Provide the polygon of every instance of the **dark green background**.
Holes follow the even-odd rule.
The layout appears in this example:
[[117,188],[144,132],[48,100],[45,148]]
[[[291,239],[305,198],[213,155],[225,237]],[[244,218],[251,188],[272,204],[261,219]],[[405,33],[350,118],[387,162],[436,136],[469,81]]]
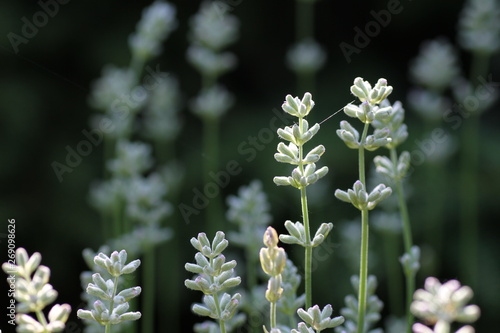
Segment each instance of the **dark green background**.
[[[89,184],[102,176],[102,147],[98,146],[60,184],[51,167],[53,161],[64,162],[67,145],[74,147],[83,139],[82,130],[91,128],[88,121],[93,111],[87,104],[91,82],[99,77],[104,64],[127,66],[130,58],[127,41],[148,1],[90,1],[72,0],[59,8],[59,12],[32,38],[15,53],[6,36],[12,32],[20,35],[23,17],[30,19],[40,8],[36,1],[25,2],[5,1],[0,4],[0,190],[0,237],[7,232],[7,218],[16,218],[16,245],[25,247],[29,253],[40,251],[43,256],[43,263],[52,269],[51,282],[59,292],[58,302],[70,302],[74,310],[70,321],[75,321],[80,292],[79,273],[85,268],[80,253],[86,247],[97,248],[103,242],[98,214],[88,206]],[[293,189],[276,187],[271,181],[274,176],[288,174],[289,168],[274,161],[273,156],[278,139],[269,144],[249,164],[237,151],[238,145],[268,126],[274,108],[279,110],[286,93],[297,95],[295,78],[284,64],[285,52],[294,40],[294,1],[244,0],[231,12],[241,19],[241,37],[231,49],[238,57],[238,67],[221,80],[236,95],[236,104],[223,119],[221,129],[221,166],[233,159],[241,163],[242,171],[223,191],[224,198],[254,178],[261,179],[271,201],[274,224],[281,232],[284,219],[300,219],[300,205]],[[354,27],[362,28],[373,19],[369,11],[386,9],[387,1],[340,1],[322,0],[316,4],[316,36],[328,53],[328,62],[318,75],[316,91],[312,93],[316,106],[309,122],[319,122],[352,100],[348,89],[357,75],[373,82],[384,76],[395,89],[390,98],[404,102],[410,85],[408,73],[409,62],[418,52],[421,41],[445,35],[455,44],[456,24],[462,1],[401,1],[402,11],[358,54],[353,55],[351,64],[346,62],[339,48],[341,42],[353,43]],[[498,154],[498,115],[497,106],[482,116],[479,177],[481,246],[479,259],[481,280],[474,288],[478,295],[474,301],[481,306],[483,315],[478,324],[479,332],[490,332],[500,307],[497,297],[499,293],[498,196],[500,158]],[[323,125],[313,144],[323,143],[328,149],[320,164],[329,166],[331,174],[323,181],[328,188],[323,199],[310,207],[314,226],[330,220],[336,225],[357,215],[352,207],[336,200],[333,195],[334,189],[350,187],[357,176],[356,153],[347,149],[335,134],[339,121],[346,118],[342,112]],[[459,154],[454,154],[449,163],[450,180],[443,188],[428,187],[415,168],[410,210],[417,245],[425,243],[426,235],[419,231],[419,225],[426,217],[422,199],[427,191],[439,191],[446,199],[446,236],[442,265],[435,274],[441,279],[459,278],[458,229],[457,164]],[[188,18],[198,9],[198,1],[171,1],[177,5],[179,27],[166,42],[161,56],[149,64],[171,73],[179,79],[183,101],[187,101],[199,91],[199,76],[186,60]],[[176,144],[176,154],[186,167],[187,181],[182,190],[180,202],[191,203],[193,186],[200,188],[201,122],[184,108],[181,114],[183,130]],[[343,296],[350,292],[347,277],[353,273],[335,255],[314,273],[315,304],[331,303],[337,312],[343,304]],[[185,249],[173,254],[181,257],[180,262],[191,261],[195,251],[189,246],[189,238],[204,230],[202,214],[186,226],[177,210],[168,223],[176,229]],[[410,136],[403,148],[413,151],[422,135],[422,119],[406,107]],[[189,311],[190,303],[200,300],[201,294],[185,290],[181,304],[167,305],[180,308],[184,318],[182,331],[189,331],[193,321]],[[499,77],[499,59],[496,55],[492,60],[491,72],[495,82]],[[470,56],[461,52],[463,70],[468,72]],[[1,258],[6,254],[6,238],[0,238]],[[381,280],[379,295],[384,299],[387,287]],[[177,283],[183,288],[182,281],[172,282],[167,275],[159,283]],[[0,324],[4,332],[10,331],[2,314]],[[341,241],[334,228],[331,236],[337,246]],[[182,279],[190,277],[181,266],[171,268],[181,271]],[[159,308],[158,314],[161,319],[169,309]],[[168,266],[169,260],[166,256],[159,261]],[[417,284],[422,285],[424,276],[418,275]],[[292,257],[299,250],[291,248]],[[452,135],[458,136],[458,131],[450,130]]]

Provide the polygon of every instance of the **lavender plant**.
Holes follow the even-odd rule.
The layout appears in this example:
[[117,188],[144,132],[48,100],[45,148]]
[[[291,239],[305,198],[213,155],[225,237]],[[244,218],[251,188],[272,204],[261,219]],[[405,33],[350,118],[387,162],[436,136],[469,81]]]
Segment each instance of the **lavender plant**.
[[261,182],[257,180],[253,180],[248,186],[241,187],[238,191],[238,196],[231,195],[226,200],[229,207],[226,216],[228,220],[238,226],[238,231],[232,231],[228,232],[228,237],[232,244],[242,247],[245,251],[247,289],[252,290],[257,284],[258,276],[256,267],[258,266],[259,256],[259,251],[262,241],[262,235],[266,231],[265,226],[271,222],[271,216],[269,213],[270,208],[267,196],[263,191]]
[[[387,286],[390,286],[387,291],[387,295],[386,310],[392,315],[385,321],[387,333],[397,333],[405,331],[406,327],[406,318],[401,319],[400,316],[404,315],[406,311],[404,304],[406,299],[402,297],[401,291],[405,289],[403,277],[401,270],[400,256],[402,241],[402,225],[401,216],[398,210],[397,202],[393,203],[391,197],[381,203],[381,210],[374,212],[371,216],[371,223],[373,229],[379,237],[382,251],[377,252],[381,255],[377,258],[370,254],[369,266],[375,266],[384,265],[386,269],[385,279]],[[375,172],[374,177],[379,178],[379,174]],[[374,258],[379,263],[372,264]],[[398,329],[401,325],[403,328]],[[378,180],[373,183],[378,183]],[[391,330],[392,326],[395,329]]]
[[87,294],[93,296],[97,299],[93,304],[93,310],[78,309],[77,315],[79,318],[96,322],[104,326],[104,333],[111,333],[111,325],[116,325],[126,321],[132,321],[137,320],[142,317],[140,312],[128,312],[130,300],[138,296],[141,292],[141,287],[137,287],[127,288],[119,291],[120,276],[133,273],[139,266],[141,262],[137,259],[127,263],[127,253],[124,249],[119,252],[113,251],[109,257],[102,252],[94,257],[94,263],[102,268],[106,270],[107,274],[103,276],[99,273],[92,274],[92,279],[93,283],[89,283],[86,289]]
[[[16,250],[15,257],[15,264],[9,263],[3,263],[2,268],[5,273],[9,275],[8,283],[15,284],[15,292],[14,296],[17,302],[16,309],[16,332],[44,333],[61,332],[65,329],[65,324],[71,311],[70,305],[66,304],[57,304],[53,305],[48,314],[48,321],[43,310],[56,299],[58,294],[49,283],[50,270],[47,266],[40,265],[42,257],[37,251],[30,257],[25,249],[21,247]],[[36,319],[27,314],[34,312],[36,316]]]
[[336,190],[335,195],[338,199],[350,203],[361,211],[362,228],[358,298],[358,317],[357,324],[358,333],[364,333],[365,315],[367,302],[368,254],[369,220],[368,212],[376,207],[378,203],[388,197],[392,192],[391,188],[383,184],[377,185],[369,194],[366,190],[367,186],[365,172],[365,150],[373,151],[391,142],[389,128],[375,129],[374,134],[368,136],[369,125],[375,120],[380,121],[390,117],[392,110],[391,106],[382,106],[381,104],[392,91],[392,87],[387,85],[386,79],[379,79],[374,88],[369,83],[358,76],[351,87],[351,91],[361,102],[360,106],[349,103],[344,109],[346,115],[360,120],[364,125],[361,137],[356,129],[345,120],[340,123],[341,129],[337,130],[337,134],[349,148],[358,150],[359,178],[348,191]]
[[240,187],[237,194],[228,196],[226,201],[229,208],[226,214],[227,220],[237,226],[237,231],[228,231],[228,238],[232,244],[240,247],[244,250],[245,272],[245,285],[239,290],[245,300],[241,305],[241,308],[249,317],[253,317],[251,326],[249,328],[251,332],[257,332],[264,322],[258,323],[255,314],[257,305],[265,301],[261,294],[264,287],[259,281],[260,272],[258,271],[259,253],[262,242],[262,236],[266,230],[265,226],[271,222],[270,207],[266,193],[263,191],[262,184],[259,180],[253,180],[249,185]]
[[[156,246],[170,238],[171,230],[162,226],[167,216],[171,215],[171,206],[166,200],[169,191],[173,192],[176,184],[170,182],[168,187],[164,176],[177,167],[166,162],[173,157],[172,143],[180,128],[180,123],[177,117],[178,105],[176,80],[170,74],[146,68],[147,63],[162,52],[162,44],[177,27],[175,7],[166,1],[155,1],[144,10],[135,30],[129,37],[129,47],[132,56],[128,68],[109,67],[103,73],[103,77],[95,82],[90,100],[92,106],[104,111],[104,115],[94,118],[94,122],[111,124],[104,137],[105,163],[105,176],[103,181],[94,185],[91,191],[91,202],[99,211],[103,218],[103,234],[107,244],[113,248],[118,247],[124,248],[138,256],[143,256],[144,269],[142,278],[145,289],[142,305],[144,314],[142,322],[142,331],[153,331],[155,295],[155,276]],[[156,161],[153,157],[153,146],[148,143],[130,140],[139,126],[145,129],[146,139],[151,140],[159,157]],[[182,179],[182,172],[177,171],[176,180]],[[152,170],[158,162],[164,165]],[[174,308],[170,313],[177,318]],[[173,291],[171,298],[178,299]]]
[[294,72],[297,78],[297,91],[314,91],[315,87],[315,75],[324,65],[326,61],[326,53],[314,37],[314,10],[315,0],[310,1],[306,0],[295,0],[296,12],[295,17],[296,23],[295,42],[288,50],[286,59],[288,67]]
[[[216,2],[204,1],[201,5],[199,12],[193,17],[190,23],[191,28],[189,35],[192,45],[188,48],[187,55],[188,60],[201,74],[202,85],[200,93],[191,102],[191,111],[202,119],[204,128],[203,149],[205,157],[203,161],[203,179],[206,185],[210,182],[210,173],[216,171],[219,157],[218,147],[219,125],[221,116],[229,110],[235,100],[227,89],[218,83],[219,77],[236,66],[236,57],[231,52],[221,52],[227,47],[238,39],[239,22],[235,16],[229,14],[229,8],[225,6],[218,6]],[[209,232],[214,233],[219,230],[223,219],[221,211],[221,204],[216,197],[213,203],[207,207],[206,214]]]
[[[220,333],[230,332],[245,321],[245,316],[241,314],[235,316],[240,303],[241,295],[238,293],[231,295],[224,291],[237,286],[241,283],[241,278],[235,275],[234,269],[237,264],[235,260],[227,262],[225,256],[221,253],[227,248],[228,243],[223,232],[220,231],[216,234],[211,244],[205,233],[199,233],[197,238],[191,238],[191,245],[198,251],[195,256],[196,263],[187,263],[184,268],[189,272],[196,274],[194,278],[185,280],[185,286],[192,290],[201,291],[204,295],[202,304],[193,304],[192,311],[201,316],[206,316],[211,318],[217,320]],[[198,327],[198,332],[210,332],[215,326],[209,322],[205,322],[202,327]]]
[[410,306],[413,293],[415,289],[415,277],[419,267],[420,249],[413,245],[413,241],[410,220],[403,187],[403,182],[410,166],[410,152],[404,151],[398,157],[397,147],[406,140],[408,136],[407,127],[404,123],[404,111],[401,102],[397,101],[392,105],[386,100],[381,103],[382,107],[391,107],[392,111],[389,117],[373,121],[372,124],[374,128],[379,130],[388,129],[390,141],[385,146],[390,151],[390,158],[385,156],[376,156],[374,160],[378,172],[387,178],[395,189],[398,199],[398,204],[401,216],[403,235],[403,240],[405,252],[401,258],[406,278],[406,296],[407,332],[411,333],[411,327],[413,323],[413,318],[410,310]]
[[[450,42],[445,39],[440,38],[430,41],[424,42],[421,47],[419,55],[413,60],[410,69],[411,80],[418,86],[410,91],[408,98],[409,105],[421,116],[424,122],[425,140],[429,140],[432,136],[432,132],[441,125],[447,109],[451,106],[451,99],[446,95],[447,91],[458,78],[460,74],[457,51]],[[440,195],[440,191],[429,190],[436,188],[444,188],[450,176],[446,162],[456,149],[456,142],[449,133],[444,132],[443,139],[433,152],[426,153],[426,162],[422,169],[424,189],[426,193],[422,207],[425,211],[426,218],[423,225],[425,232],[428,236],[428,242],[436,253],[441,253],[443,246],[445,211],[445,205],[446,196]],[[435,256],[432,261],[435,267],[440,267],[439,257]]]
[[[479,233],[478,220],[478,195],[477,180],[479,160],[478,147],[480,147],[479,126],[479,112],[476,112],[464,123],[461,135],[462,154],[460,164],[460,212],[459,216],[461,228],[461,254],[466,262],[462,266],[464,279],[473,286],[477,285],[478,271],[477,266]],[[472,53],[469,83],[470,90],[483,84],[479,80],[487,76],[491,56],[500,49],[500,4],[493,0],[468,0],[462,12],[459,23],[459,42],[462,47]],[[483,111],[489,106],[489,100],[495,94],[490,94],[490,98],[485,99],[478,107],[477,111]],[[463,103],[461,93],[458,101]]]
[[288,220],[284,224],[290,235],[280,235],[280,240],[284,243],[301,245],[305,250],[304,266],[306,305],[309,309],[312,305],[312,284],[311,273],[312,249],[322,243],[333,227],[332,223],[322,223],[311,240],[311,236],[306,188],[326,175],[329,170],[326,166],[316,170],[316,163],[325,151],[324,145],[320,145],[314,148],[304,156],[304,145],[319,131],[320,125],[316,124],[311,127],[305,118],[310,112],[314,106],[314,102],[310,93],[305,93],[301,101],[298,97],[287,96],[281,108],[287,113],[298,118],[298,123],[277,130],[279,137],[290,142],[287,147],[282,141],[277,146],[278,153],[273,156],[278,162],[296,165],[290,177],[280,176],[273,179],[277,186],[292,186],[300,190],[303,221],[294,223]]

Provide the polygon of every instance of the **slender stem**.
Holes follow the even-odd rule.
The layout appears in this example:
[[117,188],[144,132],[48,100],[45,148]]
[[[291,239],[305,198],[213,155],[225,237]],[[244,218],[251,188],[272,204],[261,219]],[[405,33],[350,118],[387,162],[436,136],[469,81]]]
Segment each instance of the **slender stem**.
[[[395,179],[396,186],[396,190],[398,198],[398,202],[402,219],[403,229],[404,244],[405,252],[409,253],[413,245],[412,238],[412,234],[409,215],[407,205],[404,196],[404,192],[401,179]],[[397,153],[395,148],[390,148],[390,154],[391,160],[395,168],[397,167],[398,159]]]
[[270,329],[276,328],[277,324],[276,313],[276,302],[270,302]]
[[289,319],[289,327],[297,327],[297,321],[295,317],[295,315],[296,314],[292,313],[288,315]]
[[[395,184],[403,228],[403,236],[405,252],[409,254],[413,245],[412,238],[412,234],[410,220],[407,205],[404,196],[404,192],[402,182],[399,178],[395,180]],[[407,326],[407,333],[411,333],[414,320],[414,318],[410,310],[411,305],[415,288],[415,272],[408,272],[405,268],[404,272],[406,279],[406,304]],[[395,169],[397,168],[398,158],[397,153],[395,148],[391,148],[390,153],[391,159]]]
[[155,294],[155,250],[153,246],[149,246],[149,247],[145,249],[144,260],[144,266],[142,272],[142,279],[144,287],[143,298],[143,308],[141,322],[142,328],[142,332],[154,332]]
[[121,235],[123,231],[122,228],[122,206],[121,201],[117,201],[114,205],[113,218],[113,237],[115,238]]
[[[110,138],[106,135],[104,135],[103,144],[103,163],[104,161],[103,170],[103,179],[108,180],[111,176],[111,175],[107,167],[106,163],[113,158],[114,150],[114,140]],[[106,211],[101,214],[101,218],[103,238],[105,240],[109,239],[116,236],[115,234],[117,231],[115,221],[113,217],[114,212],[110,214]]]
[[[118,277],[114,277],[114,286],[112,295],[109,308],[109,312],[112,313],[112,311],[114,308],[114,298],[116,295],[118,284]],[[105,324],[105,333],[110,333],[111,331],[111,324],[107,324],[106,326]]]
[[[46,318],[44,314],[41,310],[39,310],[35,312],[39,323],[43,325],[45,327],[47,324]],[[27,284],[31,284],[32,282],[31,274],[29,274],[26,272],[20,276],[29,283]]]
[[[305,267],[305,291],[306,299],[305,303],[306,309],[310,308],[312,305],[312,278],[311,274],[312,258],[312,254],[311,237],[309,219],[308,211],[307,194],[306,187],[300,188],[302,214],[306,240],[304,265]],[[299,145],[299,160],[301,163],[299,167],[303,175],[304,172],[304,165],[302,164],[303,156],[303,145]],[[302,116],[299,119],[299,127],[302,128],[303,120]]]
[[112,235],[111,230],[112,219],[108,211],[103,211],[105,212],[100,212],[101,223],[102,223],[101,227],[102,235],[102,239],[105,240],[110,239]]
[[168,141],[162,140],[155,140],[154,142],[156,153],[158,164],[162,165],[166,164],[169,160],[173,159],[174,153],[174,147],[172,143]]
[[477,185],[478,154],[477,149],[479,145],[479,117],[474,115],[465,121],[462,136],[462,153],[460,175],[460,196],[461,202],[460,206],[461,236],[462,254],[463,262],[463,279],[469,284],[476,285],[477,261],[478,225],[477,217],[478,213],[477,200],[478,200]]
[[[155,269],[158,271],[159,281],[169,281],[166,283],[159,283],[158,288],[157,305],[159,309],[169,308],[169,310],[158,322],[159,329],[155,330],[157,332],[180,332],[180,323],[182,319],[180,314],[179,307],[169,307],[170,304],[181,304],[181,288],[178,287],[182,282],[181,270],[175,269],[171,269],[171,267],[180,267],[181,255],[172,255],[172,253],[182,253],[181,246],[181,237],[176,229],[174,236],[165,244],[160,245],[157,249],[157,258],[169,258],[169,265],[158,264]],[[175,199],[171,199],[172,203],[176,202]]]
[[137,82],[139,82],[139,78],[141,75],[142,74],[146,59],[142,59],[137,57],[132,57],[130,63],[129,68],[132,70],[136,77]]
[[[309,38],[314,38],[314,3],[312,2],[296,1],[296,41],[299,42]],[[298,92],[308,91],[313,93],[315,86],[315,73],[297,73],[297,86]]]
[[247,290],[252,291],[253,289],[257,284],[257,272],[256,267],[258,267],[258,264],[254,259],[253,253],[252,253],[250,248],[246,248],[246,266],[247,286]]
[[[369,233],[369,224],[368,209],[364,208],[361,212],[362,222],[362,228],[360,258],[360,274],[358,298],[358,333],[364,333],[364,324],[366,308],[367,290],[368,268],[368,255]],[[366,188],[365,166],[364,145],[368,133],[369,123],[365,123],[361,139],[361,145],[358,151],[359,179]]]
[[[461,247],[463,262],[461,266],[464,281],[473,287],[477,285],[477,277],[478,239],[479,235],[478,224],[478,196],[477,179],[479,160],[478,149],[480,145],[479,138],[479,131],[480,123],[478,114],[471,114],[469,118],[464,121],[462,136],[462,153],[460,165],[460,214],[461,236]],[[478,84],[478,78],[487,76],[490,55],[477,52],[473,54],[473,58],[470,75],[470,80],[475,88]]]
[[[214,301],[216,306],[219,318],[220,318],[221,314],[220,304],[219,299],[217,294],[214,294],[213,297],[214,297]],[[220,333],[226,333],[225,322],[221,319],[219,319]]]
[[38,320],[39,323],[45,327],[47,326],[47,322],[44,314],[42,311],[36,311],[36,316]]
[[360,265],[360,277],[358,298],[359,302],[358,307],[358,333],[364,333],[365,315],[366,310],[367,290],[368,268],[368,246],[369,240],[368,209],[364,209],[361,211],[362,219],[362,225]]
[[[443,252],[444,246],[444,235],[446,223],[446,218],[445,211],[447,196],[442,193],[447,187],[449,175],[449,168],[447,159],[423,164],[423,178],[425,181],[424,193],[427,195],[424,196],[425,202],[422,206],[426,210],[420,213],[426,216],[423,230],[434,253],[435,253],[432,265],[428,265],[427,272],[423,272],[425,276],[431,275],[436,276],[440,276],[441,263],[444,256]],[[438,127],[441,123],[427,122],[425,133],[431,133],[433,129]]]
[[403,305],[403,300],[400,296],[403,287],[400,272],[401,267],[398,260],[398,253],[400,253],[400,248],[399,235],[393,233],[389,231],[382,231],[382,238],[387,274],[387,283],[390,287],[388,289],[389,309],[389,313],[400,317],[404,308]]
[[312,2],[300,1],[296,1],[296,21],[297,19],[296,28],[296,40],[300,41],[304,39],[313,37],[314,15],[314,3]]
[[[203,168],[204,184],[203,189],[207,184],[215,182],[209,175],[217,172],[219,156],[219,141],[218,137],[219,127],[219,120],[215,118],[204,118],[204,139]],[[208,224],[207,230],[210,234],[214,234],[219,230],[224,230],[223,219],[221,212],[221,207],[220,196],[217,195],[212,198],[206,209],[207,224]]]
[[111,175],[109,170],[107,166],[108,161],[112,159],[114,157],[115,145],[115,140],[106,135],[104,135],[103,144],[103,173],[103,178],[106,179],[110,178]]
[[[219,297],[217,293],[214,293],[213,296],[216,308],[217,314],[218,317],[221,318],[221,313],[222,313],[220,305]],[[226,333],[225,323],[224,320],[220,319],[219,318],[220,333]],[[211,257],[210,260],[210,265],[212,268],[214,258]],[[214,277],[210,277],[210,283],[214,283]]]
[[301,188],[301,201],[303,220],[305,231],[306,240],[305,255],[305,288],[306,300],[305,305],[308,310],[312,305],[312,275],[311,271],[312,261],[312,250],[311,241],[309,220],[307,199],[306,188]]
[[369,123],[365,123],[363,131],[362,136],[360,141],[362,145],[358,150],[358,159],[359,175],[359,179],[362,184],[366,187],[365,170],[365,166],[364,149],[363,145],[365,142],[367,135],[369,127]]

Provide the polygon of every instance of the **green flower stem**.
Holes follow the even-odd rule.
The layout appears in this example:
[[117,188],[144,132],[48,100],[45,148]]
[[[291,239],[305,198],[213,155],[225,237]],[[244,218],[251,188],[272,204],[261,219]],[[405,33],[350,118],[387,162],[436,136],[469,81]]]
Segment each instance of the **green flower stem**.
[[297,21],[296,28],[296,40],[299,41],[313,36],[314,14],[314,3],[311,1],[304,1],[296,0],[296,17]]
[[401,271],[401,266],[398,260],[398,253],[400,253],[400,244],[398,235],[387,231],[382,232],[384,252],[387,272],[387,285],[391,286],[388,288],[389,310],[391,314],[398,316],[402,315],[403,304],[402,299],[400,296],[400,292],[403,287],[400,273]]
[[[123,212],[123,216],[122,221],[123,219],[122,226],[122,233],[125,234],[130,233],[133,229],[132,221],[128,214],[125,212]],[[123,205],[123,210],[125,210],[125,205]]]
[[361,211],[362,221],[362,231],[360,263],[360,281],[358,298],[359,302],[358,307],[358,333],[365,333],[364,326],[366,308],[367,294],[368,264],[368,246],[369,240],[368,209],[364,209]]
[[[302,187],[300,190],[301,198],[301,204],[303,220],[304,227],[306,240],[304,266],[305,264],[305,288],[306,302],[305,300],[306,310],[312,306],[312,276],[311,272],[312,262],[312,251],[310,230],[307,199],[307,194],[306,187]],[[299,161],[303,161],[303,146],[302,143],[299,147]],[[303,117],[299,117],[299,127],[302,128]],[[304,165],[300,164],[299,166],[302,173],[304,172]]]
[[209,89],[215,86],[216,83],[218,78],[217,76],[207,75],[202,75],[202,89],[204,90]]
[[144,332],[154,332],[154,317],[155,289],[155,250],[153,246],[148,246],[145,250],[143,261],[142,279],[144,288],[143,297],[142,302],[143,302],[142,306],[141,331]]
[[[109,309],[111,312],[113,308],[114,310],[114,298],[116,294],[118,285],[118,281],[119,277],[114,277],[114,286],[112,295],[110,303]],[[105,333],[110,333],[111,331],[111,324],[107,324],[106,326],[105,324]]]
[[[462,156],[460,164],[460,208],[461,244],[462,258],[465,260],[461,266],[462,270],[462,275],[465,282],[472,286],[477,286],[477,277],[478,239],[479,235],[478,226],[478,190],[477,186],[478,182],[479,146],[479,131],[480,123],[478,114],[472,114],[469,118],[464,121],[462,135]],[[477,78],[487,76],[490,55],[476,52],[473,55],[470,76],[470,80],[475,89],[478,83]]]
[[[219,140],[218,136],[219,128],[219,119],[213,118],[204,118],[204,137],[203,168],[204,186],[213,181],[209,175],[212,172],[216,172],[218,167],[217,162],[219,159]],[[222,213],[221,212],[221,207],[220,196],[215,196],[206,208],[207,230],[209,234],[214,235],[219,230],[224,230]]]
[[312,251],[310,231],[307,199],[306,188],[301,188],[301,201],[303,220],[305,231],[306,240],[307,244],[305,248],[305,290],[306,298],[305,305],[308,310],[312,305],[312,276],[311,272],[312,262]]
[[247,284],[247,288],[250,292],[257,284],[257,272],[256,267],[258,267],[258,262],[253,258],[255,258],[252,252],[247,248],[245,252],[246,252],[245,258],[247,258],[246,263],[246,270]]
[[121,235],[123,231],[122,228],[122,213],[123,208],[121,204],[121,202],[116,202],[113,208],[113,238],[115,238]]
[[173,145],[172,142],[170,142],[162,140],[155,140],[154,143],[157,158],[158,164],[163,165],[172,160],[173,160],[175,155],[174,150],[175,150]]
[[[307,1],[296,0],[296,41],[300,42],[308,38],[313,38],[314,32],[314,1],[307,2]],[[315,73],[297,73],[297,87],[298,91],[304,91],[315,92]]]
[[[362,223],[361,248],[360,259],[360,276],[358,300],[358,333],[364,333],[364,323],[366,307],[367,291],[368,267],[368,254],[369,232],[369,223],[368,211],[366,208],[361,211]],[[364,145],[370,124],[369,123],[365,123],[361,139],[361,144],[358,151],[359,175],[359,179],[366,188],[365,166]]]
[[[412,234],[409,215],[407,205],[405,200],[403,187],[401,179],[396,179],[395,182],[396,190],[403,228],[403,236],[405,253],[410,253],[413,245],[412,238]],[[415,290],[415,272],[408,273],[404,269],[406,280],[406,304],[407,326],[407,333],[411,333],[414,320],[414,318],[410,310],[410,308],[413,298],[413,294]],[[390,154],[393,165],[397,168],[398,158],[395,147],[390,149]]]
[[[445,210],[447,197],[442,195],[442,191],[431,191],[427,192],[424,206],[427,208],[425,212],[424,231],[435,254],[432,267],[428,267],[428,270],[424,276],[433,275],[439,275],[439,271],[441,267],[442,257],[444,257],[443,252],[445,225],[444,221],[446,220]],[[445,189],[449,181],[448,165],[448,161],[443,160],[432,163],[425,163],[423,166],[423,179],[425,179],[427,189],[431,188]],[[440,126],[440,122],[427,122],[424,133],[431,133],[434,128]]]
[[[221,309],[220,305],[219,296],[217,293],[214,293],[213,296],[217,311],[217,314],[220,319],[221,317]],[[220,333],[226,333],[225,322],[221,319],[218,320],[220,328]],[[211,256],[210,261],[210,267],[212,267],[214,257],[213,259]],[[214,279],[212,276],[210,279],[211,284],[215,283]]]
[[290,314],[289,316],[288,314],[289,322],[289,327],[297,327],[297,320],[294,314]]
[[[41,310],[40,310],[35,311],[35,312],[38,322],[45,327],[47,324],[46,318],[44,314]],[[26,273],[21,276],[24,280],[26,280],[30,285],[32,281],[31,275]]]
[[359,179],[361,183],[363,183],[366,189],[365,167],[364,148],[364,144],[366,140],[367,135],[370,124],[369,123],[365,123],[361,139],[361,145],[358,150],[358,157],[359,175]]
[[477,220],[478,211],[477,202],[478,198],[477,187],[478,154],[477,149],[479,146],[478,129],[479,131],[479,116],[473,115],[464,122],[462,149],[462,155],[460,169],[460,205],[461,211],[460,215],[461,235],[461,246],[463,262],[462,267],[462,274],[464,281],[471,285],[476,286],[477,272],[477,264],[478,223]]
[[[110,172],[107,167],[106,163],[113,158],[114,152],[114,147],[115,143],[114,140],[105,135],[104,134],[103,143],[103,179],[109,179],[111,176]],[[103,239],[107,240],[115,236],[116,228],[115,222],[113,217],[113,213],[109,214],[110,213],[103,213],[101,221],[102,223],[102,235]]]
[[306,72],[298,72],[297,75],[297,91],[304,91],[315,92],[315,75],[314,73]]
[[136,77],[136,80],[139,81],[139,79],[143,71],[146,59],[142,59],[137,57],[132,57],[132,58],[130,62],[129,68],[132,70]]
[[105,135],[103,141],[103,165],[104,179],[109,179],[111,175],[110,171],[107,167],[107,162],[112,159],[114,158],[114,156],[116,141],[108,136]]
[[[405,252],[409,253],[413,245],[412,238],[412,234],[409,215],[405,199],[404,198],[404,192],[401,179],[395,179],[396,186],[396,190],[398,198],[398,202],[402,219],[403,229],[404,244]],[[390,156],[394,166],[397,167],[398,159],[397,153],[395,147],[390,150]]]
[[[214,301],[216,305],[219,318],[220,318],[221,314],[220,304],[218,295],[216,294],[214,294]],[[221,319],[219,319],[220,333],[226,333],[225,322]]]
[[169,307],[170,304],[181,304],[181,290],[178,286],[182,284],[182,280],[180,270],[174,269],[170,269],[170,267],[181,267],[181,259],[179,255],[172,256],[171,253],[182,253],[180,240],[182,239],[176,231],[173,237],[169,241],[158,248],[159,253],[157,254],[158,258],[169,258],[169,265],[157,265],[159,272],[159,281],[169,281],[169,283],[160,283],[158,287],[159,294],[157,298],[159,308],[169,308],[168,315],[165,320],[159,320],[159,332],[167,332],[171,330],[173,332],[180,332],[180,325],[181,317],[179,309],[181,307]]
[[270,328],[271,330],[277,326],[277,318],[276,313],[277,315],[276,306],[276,302],[270,302]]
[[36,312],[36,316],[39,323],[45,327],[46,327],[47,323],[44,313],[40,310],[39,310],[37,311]]

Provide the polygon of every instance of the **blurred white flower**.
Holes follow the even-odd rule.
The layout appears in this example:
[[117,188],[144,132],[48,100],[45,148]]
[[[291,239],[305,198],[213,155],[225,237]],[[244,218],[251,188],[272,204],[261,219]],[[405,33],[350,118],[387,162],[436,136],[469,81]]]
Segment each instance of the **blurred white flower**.
[[500,45],[500,6],[497,0],[469,0],[462,12],[459,24],[459,31],[458,38],[459,42],[464,49],[488,54],[493,53],[499,49]]
[[423,118],[429,121],[434,122],[438,122],[442,120],[444,114],[449,108],[451,104],[448,98],[438,94],[439,93],[418,88],[410,90],[408,97],[408,102],[412,109],[419,113]]
[[311,39],[307,39],[293,45],[287,53],[287,63],[290,69],[295,72],[302,73],[312,73],[317,71],[323,66],[326,61],[326,53],[319,44],[315,41]]
[[136,83],[136,78],[133,72],[129,69],[125,69],[117,68],[112,65],[109,65],[104,67],[100,78],[93,82],[91,90],[91,93],[89,102],[92,107],[105,112],[111,112],[116,102],[122,100],[129,95]]
[[232,106],[234,99],[230,93],[222,86],[217,85],[213,87],[205,90],[201,92],[198,96],[194,98],[191,104],[191,108],[193,112],[203,118],[218,118],[228,110]]
[[152,56],[158,55],[161,51],[161,44],[177,26],[177,23],[175,18],[176,10],[172,4],[162,1],[156,1],[148,7],[144,9],[141,19],[137,25],[136,32],[129,37],[129,45],[134,56],[140,59],[146,60]]
[[145,129],[144,131],[147,137],[159,141],[172,141],[178,134],[182,126],[177,114],[180,108],[180,95],[178,81],[170,76],[168,76],[160,81],[159,85],[151,92],[144,115],[144,120],[143,124]]
[[205,47],[198,45],[191,45],[187,51],[187,57],[189,62],[202,74],[212,77],[217,77],[232,69],[236,66],[237,60],[233,53],[227,52],[217,53]]
[[163,200],[164,197],[168,190],[159,174],[154,173],[146,177],[133,177],[128,185],[126,196],[126,211],[129,217],[136,221],[146,224],[158,224],[162,219],[170,214],[172,209],[170,204]]
[[437,39],[435,40],[427,41],[422,44],[419,55],[413,61],[410,68],[410,73],[411,77],[416,83],[425,87],[439,92],[447,88],[458,75],[459,71],[457,56],[454,47],[445,39]]
[[190,37],[195,44],[200,44],[214,51],[219,51],[237,40],[238,36],[239,22],[235,16],[228,14],[226,7],[219,6],[216,2],[208,1],[203,2],[199,11],[190,21],[191,28]]
[[147,170],[153,165],[152,150],[151,146],[148,144],[140,142],[130,142],[123,140],[117,143],[116,150],[116,158],[108,161],[107,166],[110,171],[115,175],[122,177],[130,177],[138,175]]

